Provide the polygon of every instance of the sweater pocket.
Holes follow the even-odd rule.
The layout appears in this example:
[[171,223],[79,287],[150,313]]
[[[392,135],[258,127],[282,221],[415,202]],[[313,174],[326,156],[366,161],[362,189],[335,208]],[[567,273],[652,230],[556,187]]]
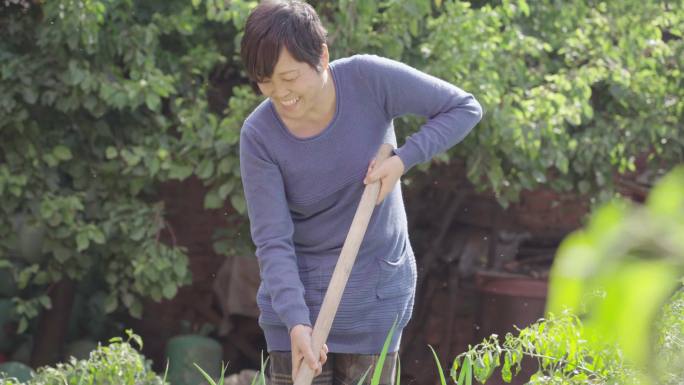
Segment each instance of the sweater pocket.
[[310,307],[320,306],[323,296],[325,292],[321,290],[321,285],[322,279],[320,269],[315,266],[307,266],[303,267],[299,266],[299,274],[300,280],[304,288],[304,299],[307,306]]
[[399,258],[394,260],[380,257],[377,261],[379,265],[379,279],[376,288],[376,294],[379,299],[385,299],[406,296],[410,294],[415,288],[415,262],[411,254],[404,252]]

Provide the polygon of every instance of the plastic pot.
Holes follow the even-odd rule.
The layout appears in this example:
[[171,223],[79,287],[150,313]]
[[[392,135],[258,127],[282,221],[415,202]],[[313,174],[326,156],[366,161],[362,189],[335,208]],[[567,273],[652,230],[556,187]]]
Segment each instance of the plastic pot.
[[0,364],[0,374],[3,374],[7,377],[12,377],[16,378],[20,382],[25,382],[29,381],[34,374],[33,370],[28,366],[24,364],[19,362],[10,361]]
[[182,335],[171,338],[167,343],[166,350],[166,357],[169,363],[168,376],[167,378],[171,385],[197,385],[205,382],[204,378],[199,371],[193,364],[197,364],[214,379],[218,379],[220,375],[222,362],[223,352],[222,346],[216,341],[202,335],[189,335]]

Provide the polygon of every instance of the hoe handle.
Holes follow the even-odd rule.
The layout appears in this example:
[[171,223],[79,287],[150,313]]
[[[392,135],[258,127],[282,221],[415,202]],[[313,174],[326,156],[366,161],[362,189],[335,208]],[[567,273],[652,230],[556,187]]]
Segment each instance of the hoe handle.
[[[368,225],[380,191],[380,181],[366,185],[344,243],[318,316],[313,329],[312,338],[312,348],[316,358],[327,338],[350,274]],[[294,385],[310,385],[313,379],[313,372],[308,365],[302,363]],[[382,144],[376,156],[376,164],[386,159],[390,156],[393,147],[388,144]]]

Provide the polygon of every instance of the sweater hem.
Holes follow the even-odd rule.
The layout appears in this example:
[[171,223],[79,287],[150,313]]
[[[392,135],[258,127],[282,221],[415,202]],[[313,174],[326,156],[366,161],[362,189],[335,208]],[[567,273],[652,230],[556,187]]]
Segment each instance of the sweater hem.
[[[366,354],[379,354],[387,336],[385,334],[376,332],[362,332],[355,332],[330,334],[326,343],[330,352],[335,353]],[[291,351],[291,346],[290,337],[287,328],[281,326],[260,324],[266,338],[268,352],[277,351]],[[389,353],[397,352],[399,349],[403,329],[396,329],[388,348]]]

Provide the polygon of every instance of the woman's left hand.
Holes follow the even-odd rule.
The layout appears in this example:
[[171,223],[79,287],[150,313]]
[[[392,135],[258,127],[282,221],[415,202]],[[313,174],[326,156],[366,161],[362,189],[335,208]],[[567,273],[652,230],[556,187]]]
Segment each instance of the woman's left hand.
[[365,178],[364,179],[364,184],[368,184],[373,183],[379,180],[381,183],[380,191],[376,205],[379,205],[394,187],[404,173],[405,167],[402,160],[396,154],[377,164],[375,158],[371,161]]

